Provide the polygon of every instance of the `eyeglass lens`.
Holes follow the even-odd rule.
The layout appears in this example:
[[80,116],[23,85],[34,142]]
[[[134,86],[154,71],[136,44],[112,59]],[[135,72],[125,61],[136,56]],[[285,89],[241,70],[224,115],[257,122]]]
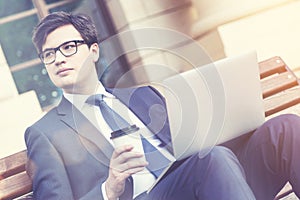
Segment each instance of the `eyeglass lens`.
[[68,41],[70,42],[66,42],[55,48],[46,50],[47,51],[42,52],[40,56],[42,60],[45,64],[50,64],[54,62],[56,58],[56,52],[59,50],[64,56],[68,57],[74,55],[76,52],[77,54],[77,48],[79,44],[77,43],[84,43],[84,41]]

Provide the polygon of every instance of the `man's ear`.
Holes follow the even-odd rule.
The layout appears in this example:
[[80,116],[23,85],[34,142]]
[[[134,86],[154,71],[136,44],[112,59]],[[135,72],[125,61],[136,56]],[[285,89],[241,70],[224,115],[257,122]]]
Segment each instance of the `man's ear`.
[[93,57],[93,61],[96,62],[98,61],[99,57],[99,45],[97,43],[93,43],[90,47],[90,51],[91,51]]

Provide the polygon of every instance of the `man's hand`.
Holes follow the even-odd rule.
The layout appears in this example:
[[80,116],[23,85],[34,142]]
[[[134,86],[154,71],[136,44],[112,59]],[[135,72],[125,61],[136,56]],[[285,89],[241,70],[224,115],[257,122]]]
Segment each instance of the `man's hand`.
[[108,179],[106,181],[105,188],[108,199],[112,199],[110,200],[116,199],[123,194],[125,187],[125,180],[130,176],[136,173],[144,170],[145,166],[149,165],[148,164],[143,158],[142,160],[143,155],[142,153],[134,152],[133,148],[134,147],[130,145],[126,145],[115,149],[112,155],[110,162],[110,166]]

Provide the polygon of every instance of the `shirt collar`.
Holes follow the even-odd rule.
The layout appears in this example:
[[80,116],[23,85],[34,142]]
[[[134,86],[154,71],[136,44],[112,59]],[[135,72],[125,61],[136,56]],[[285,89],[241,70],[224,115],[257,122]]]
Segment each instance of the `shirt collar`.
[[107,98],[115,98],[115,96],[105,90],[104,86],[99,82],[98,85],[97,90],[92,94],[87,95],[79,94],[63,93],[64,97],[80,110],[85,104],[86,101],[89,96],[96,94],[102,94]]

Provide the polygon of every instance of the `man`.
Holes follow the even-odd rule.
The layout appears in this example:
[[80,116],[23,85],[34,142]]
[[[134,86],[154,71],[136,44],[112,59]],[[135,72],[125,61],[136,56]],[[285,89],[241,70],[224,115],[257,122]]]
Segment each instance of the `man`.
[[114,130],[107,119],[107,114],[101,114],[104,109],[89,102],[90,98],[95,99],[95,94],[100,94],[101,98],[99,102],[104,100],[108,104],[120,115],[132,124],[136,124],[147,132],[147,139],[166,155],[171,155],[167,147],[170,143],[170,137],[167,117],[163,98],[157,91],[150,87],[145,87],[121,89],[105,89],[98,79],[95,64],[99,57],[99,49],[95,27],[88,17],[81,15],[74,15],[62,12],[57,12],[49,15],[40,22],[34,31],[33,41],[53,83],[63,89],[63,97],[58,106],[50,111],[41,119],[26,130],[25,139],[28,151],[28,160],[27,170],[33,180],[33,191],[35,199],[133,199],[218,199],[272,199],[286,182],[290,181],[299,196],[299,162],[295,158],[295,148],[300,141],[296,131],[300,129],[300,121],[298,117],[290,115],[283,116],[268,122],[257,130],[251,137],[239,142],[226,144],[233,149],[240,161],[241,165],[232,151],[225,147],[214,147],[208,155],[202,158],[195,154],[182,161],[148,193],[146,192],[154,182],[156,178],[149,166],[153,164],[141,159],[143,154],[136,152],[132,145],[125,145],[115,148],[110,138],[110,133]]

